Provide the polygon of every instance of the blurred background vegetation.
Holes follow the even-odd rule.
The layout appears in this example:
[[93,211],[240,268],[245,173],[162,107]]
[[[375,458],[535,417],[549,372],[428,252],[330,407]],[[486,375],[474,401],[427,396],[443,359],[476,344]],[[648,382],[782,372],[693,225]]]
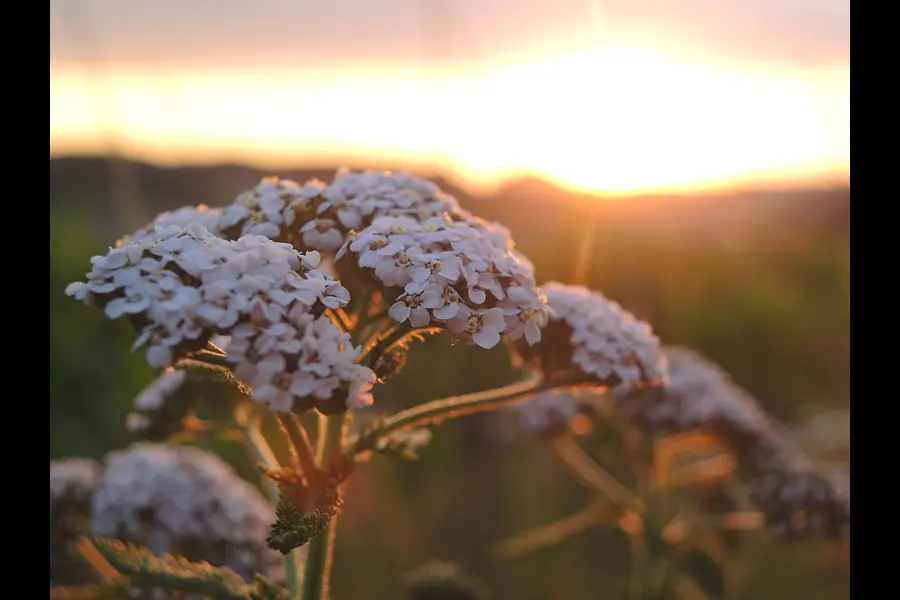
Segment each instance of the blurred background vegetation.
[[[773,415],[804,432],[803,439],[831,461],[848,461],[849,448],[819,447],[823,439],[841,440],[821,417],[835,414],[837,432],[849,428],[849,189],[745,192],[692,197],[605,199],[574,195],[532,179],[510,183],[488,196],[474,198],[452,182],[440,181],[469,210],[510,227],[521,250],[534,261],[539,282],[551,280],[588,284],[650,322],[664,343],[689,345],[719,363]],[[590,498],[546,449],[517,430],[511,414],[475,416],[442,426],[419,461],[408,463],[375,456],[350,482],[337,545],[334,599],[397,597],[398,575],[433,557],[457,562],[486,581],[499,599],[618,597],[626,581],[629,551],[624,534],[594,530],[527,557],[498,561],[487,557],[489,544],[581,509]],[[97,159],[51,159],[50,285],[51,457],[98,456],[131,443],[123,423],[136,393],[154,377],[141,352],[129,353],[134,336],[125,322],[111,322],[63,294],[66,283],[82,279],[91,258],[158,212],[188,204],[222,205],[267,174],[239,167],[158,169],[145,165]],[[450,344],[440,335],[416,347],[404,372],[379,390],[376,406],[363,412],[377,414],[435,398],[507,383],[512,373],[502,347],[487,352]],[[754,554],[743,599],[845,598],[849,593],[849,574],[830,565],[827,544],[816,542],[784,547],[766,542]],[[240,447],[222,443],[213,446],[251,480],[257,476]],[[333,170],[278,173],[301,181],[313,175],[329,180]]]

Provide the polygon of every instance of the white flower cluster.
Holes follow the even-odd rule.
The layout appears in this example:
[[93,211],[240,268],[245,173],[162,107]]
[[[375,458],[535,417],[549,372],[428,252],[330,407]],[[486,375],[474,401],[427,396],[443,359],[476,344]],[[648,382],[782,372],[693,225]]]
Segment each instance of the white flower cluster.
[[593,415],[601,398],[595,390],[575,388],[541,393],[516,404],[514,408],[524,429],[534,435],[541,437],[550,437],[567,431],[572,421],[579,415]]
[[681,347],[667,346],[662,349],[668,361],[669,381],[659,394],[633,395],[627,390],[617,390],[614,395],[622,411],[649,433],[664,433],[680,432],[706,426],[717,432],[737,455],[742,468],[761,473],[773,466],[802,461],[804,457],[793,447],[789,439],[749,393],[737,386],[725,371],[694,351]]
[[[581,286],[550,282],[539,289],[546,298],[552,312],[551,323],[548,328],[563,324],[567,326],[567,349],[571,356],[571,362],[590,378],[603,383],[612,383],[638,387],[663,383],[667,377],[667,365],[658,340],[649,325],[639,320],[616,303],[606,298],[598,292],[593,292]],[[560,348],[548,347],[541,357],[559,361],[559,356],[547,357],[547,353],[559,354]]]
[[352,346],[349,334],[342,332],[327,317],[315,317],[309,314],[299,314],[289,321],[274,322],[262,328],[251,323],[234,329],[228,348],[228,360],[236,363],[235,375],[254,389],[254,398],[275,410],[285,412],[294,409],[310,408],[315,404],[323,411],[324,402],[335,398],[343,387],[350,385],[342,406],[349,408],[361,408],[373,403],[371,389],[377,378],[373,370],[355,363],[362,346]]
[[337,261],[348,253],[353,255],[361,268],[371,270],[383,287],[403,289],[388,312],[398,322],[418,328],[434,325],[444,325],[460,340],[487,348],[495,346],[504,334],[514,341],[524,337],[530,345],[541,340],[541,329],[548,321],[549,311],[542,297],[536,291],[532,264],[514,249],[508,229],[473,218],[454,219],[444,216],[420,220],[405,216],[379,218],[358,233],[352,231],[336,256]]
[[283,560],[280,554],[268,548],[266,542],[269,528],[275,517],[274,509],[254,486],[238,477],[228,465],[218,457],[194,447],[138,444],[128,449],[108,455],[103,479],[93,496],[91,526],[92,534],[120,539],[144,545],[156,554],[173,553],[227,567],[249,580],[255,572],[280,579]]
[[162,212],[154,218],[152,222],[134,233],[119,240],[116,245],[123,245],[129,242],[136,243],[141,243],[156,236],[156,229],[160,227],[167,228],[176,227],[183,229],[198,225],[204,228],[212,235],[219,235],[219,222],[222,217],[222,210],[218,208],[211,208],[202,204],[195,206],[187,206],[171,211]]
[[375,380],[374,373],[354,363],[360,348],[353,348],[349,338],[321,314],[327,308],[345,306],[350,294],[325,271],[317,269],[320,257],[317,251],[299,255],[289,244],[277,243],[261,236],[247,235],[233,242],[213,235],[201,226],[156,226],[153,235],[145,234],[128,240],[102,256],[93,257],[88,281],[69,284],[66,293],[101,307],[110,319],[128,315],[141,331],[134,347],[148,343],[147,360],[152,367],[166,367],[190,351],[201,349],[214,334],[232,336],[227,360],[237,365],[234,373],[257,391],[254,398],[284,412],[291,409],[294,398],[328,399],[341,387],[348,384],[352,390],[346,406],[360,406],[372,402],[368,389]]
[[65,579],[66,566],[70,563],[70,545],[73,540],[85,533],[90,512],[91,498],[101,479],[102,469],[99,463],[91,459],[83,458],[70,458],[50,461],[50,560],[51,580]]
[[176,395],[181,389],[186,377],[185,371],[168,368],[164,373],[155,379],[136,395],[134,404],[136,411],[129,414],[126,421],[126,425],[129,431],[137,434],[146,433],[154,427],[156,421],[151,415],[159,413],[167,407],[170,398]]
[[766,428],[770,420],[754,399],[745,391],[735,385],[728,374],[722,369],[692,350],[674,346],[665,346],[663,350],[667,359],[669,368],[669,380],[665,388],[665,402],[642,408],[641,419],[665,426],[671,426],[679,430],[687,430],[712,422],[726,422],[739,431],[753,431]]
[[434,184],[407,173],[398,173],[341,169],[329,185],[314,179],[302,185],[288,179],[265,178],[253,189],[242,193],[223,213],[218,225],[220,230],[236,237],[246,234],[257,234],[281,241],[289,241],[297,246],[324,251],[334,251],[342,245],[348,232],[363,228],[382,215],[408,215],[419,219],[459,212],[459,206],[455,199],[439,190]]
[[317,180],[310,180],[302,186],[295,181],[273,177],[266,177],[255,187],[238,195],[234,202],[223,210],[218,226],[222,232],[233,233],[232,237],[238,237],[249,234],[260,235],[272,239],[288,241],[288,232],[298,216],[311,210],[315,198],[320,197],[325,187],[323,183]]
[[83,503],[89,503],[90,498],[100,479],[101,469],[100,464],[91,459],[83,458],[71,458],[50,461],[50,509],[52,514],[57,504],[66,502]]
[[753,501],[765,515],[773,536],[784,539],[797,539],[814,535],[823,535],[830,538],[850,538],[850,490],[848,481],[843,481],[835,474],[814,470],[787,470],[769,474],[765,477],[751,483],[750,488]]

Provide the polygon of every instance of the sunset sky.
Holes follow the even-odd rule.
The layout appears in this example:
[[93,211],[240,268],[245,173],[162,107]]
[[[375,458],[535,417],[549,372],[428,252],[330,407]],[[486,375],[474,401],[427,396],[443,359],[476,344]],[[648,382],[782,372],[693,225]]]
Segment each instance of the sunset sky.
[[62,0],[50,2],[50,154],[56,155],[115,152],[162,164],[241,162],[272,169],[343,163],[444,171],[473,183],[488,184],[508,175],[535,174],[573,188],[610,193],[783,181],[818,184],[849,182],[849,0],[256,0],[248,3],[213,0]]

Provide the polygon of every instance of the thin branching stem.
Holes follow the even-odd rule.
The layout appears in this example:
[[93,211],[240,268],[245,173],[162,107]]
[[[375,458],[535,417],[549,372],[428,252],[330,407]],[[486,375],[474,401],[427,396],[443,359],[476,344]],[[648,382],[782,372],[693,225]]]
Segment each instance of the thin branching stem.
[[354,327],[352,320],[342,308],[339,307],[334,309],[329,309],[327,312],[333,322],[340,327],[343,331],[348,332],[352,331]]
[[582,482],[603,495],[620,508],[633,511],[641,515],[644,511],[644,504],[635,494],[604,469],[588,455],[583,450],[570,436],[562,436],[554,440],[553,446],[558,454]]
[[206,350],[224,356],[226,355],[226,351],[216,345],[210,341],[208,341]]
[[492,554],[499,558],[509,558],[516,557],[552,546],[568,538],[592,528],[615,520],[619,513],[617,509],[612,511],[606,502],[596,502],[579,512],[549,524],[535,528],[515,537],[496,544],[492,549]]
[[694,579],[673,565],[669,564],[669,575],[671,579],[671,584],[676,594],[684,600],[710,600],[709,595],[707,595]]
[[[278,470],[280,465],[275,455],[261,431],[261,418],[257,415],[251,415],[247,419],[243,427],[245,444],[256,460],[269,470]],[[295,550],[285,556],[286,582],[291,595],[296,595],[300,589],[302,568],[300,554]],[[274,502],[279,501],[279,490],[277,484],[265,477],[263,483],[268,496]]]
[[190,359],[201,362],[221,367],[231,367],[231,365],[226,358],[226,355],[206,350],[200,350],[190,355]]
[[305,429],[297,416],[291,413],[276,413],[278,420],[290,443],[293,453],[299,464],[297,465],[307,481],[311,481],[317,470],[316,461],[314,457],[312,446],[307,433]]
[[370,343],[362,351],[358,359],[361,364],[365,364],[366,359],[371,355],[377,358],[398,338],[394,336],[401,336],[406,334],[409,330],[408,326],[404,326],[395,323],[377,338]]
[[[327,600],[329,596],[330,576],[333,560],[334,539],[336,535],[337,515],[330,522],[327,529],[310,541],[304,573],[301,600]],[[326,429],[324,456],[325,461],[329,460],[334,454],[341,451],[347,434],[347,417],[345,413],[329,417]]]
[[650,571],[650,559],[646,541],[643,535],[637,534],[629,534],[629,538],[632,562],[630,572],[629,589],[632,600],[644,600],[647,595],[648,580]]
[[402,411],[382,421],[380,425],[351,442],[348,450],[354,454],[368,451],[378,439],[396,432],[437,423],[447,419],[498,409],[516,402],[523,396],[540,390],[544,381],[542,375],[537,372],[529,372],[522,380],[499,388],[451,397],[433,401]]
[[326,438],[328,419],[326,415],[317,412],[317,431],[315,449],[315,463],[322,466],[324,460],[326,445]]

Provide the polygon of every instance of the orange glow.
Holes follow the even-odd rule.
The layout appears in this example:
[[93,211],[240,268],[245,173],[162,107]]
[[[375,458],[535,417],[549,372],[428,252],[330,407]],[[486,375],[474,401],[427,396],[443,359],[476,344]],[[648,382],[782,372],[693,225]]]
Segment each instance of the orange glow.
[[754,71],[682,61],[626,46],[610,45],[481,70],[297,72],[174,72],[165,76],[111,72],[105,76],[51,69],[50,155],[114,151],[161,163],[245,162],[274,169],[332,162],[394,163],[410,169],[441,168],[477,184],[488,184],[513,174],[536,174],[573,189],[610,193],[699,188],[764,180],[798,179],[825,176],[849,179],[849,69],[810,73],[772,68]]

